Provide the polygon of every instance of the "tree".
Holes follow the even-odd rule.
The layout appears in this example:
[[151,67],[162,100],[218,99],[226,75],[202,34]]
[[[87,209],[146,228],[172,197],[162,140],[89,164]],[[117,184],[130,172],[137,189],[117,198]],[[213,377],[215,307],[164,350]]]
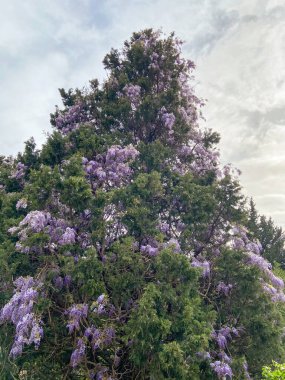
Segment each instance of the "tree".
[[263,215],[258,215],[255,205],[251,197],[248,213],[248,220],[247,225],[250,231],[255,239],[259,240],[262,246],[262,255],[273,264],[275,262],[279,263],[283,268],[285,264],[285,250],[284,246],[285,242],[285,237],[281,227],[276,226],[271,218],[267,218]]
[[221,167],[216,146],[220,137],[212,130],[201,130],[198,121],[203,101],[197,98],[191,85],[194,63],[181,57],[181,42],[172,33],[168,38],[151,29],[134,34],[121,51],[113,50],[103,60],[109,75],[101,87],[96,79],[91,81],[89,89],[61,91],[64,107],[50,116],[55,130],[38,154],[30,143],[24,154],[1,163],[1,221],[0,225],[1,249],[1,344],[2,378],[57,379],[176,379],[249,378],[249,373],[258,378],[264,365],[274,360],[284,360],[283,327],[283,281],[274,275],[269,264],[260,254],[260,245],[241,224],[246,218],[245,202],[234,170],[229,166]]

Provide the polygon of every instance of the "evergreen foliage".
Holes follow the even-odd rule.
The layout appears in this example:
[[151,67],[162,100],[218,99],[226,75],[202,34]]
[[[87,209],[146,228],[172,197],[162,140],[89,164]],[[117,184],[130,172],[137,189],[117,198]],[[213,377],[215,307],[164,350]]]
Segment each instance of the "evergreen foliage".
[[27,142],[24,153],[15,158],[0,158],[0,300],[2,308],[0,315],[0,379],[138,379],[260,379],[262,367],[273,361],[285,361],[283,333],[285,327],[283,281],[272,272],[270,263],[264,258],[276,260],[281,248],[274,243],[281,233],[267,220],[259,222],[253,204],[250,216],[239,185],[237,171],[228,166],[221,167],[217,146],[220,137],[214,131],[201,129],[198,123],[203,102],[195,94],[193,88],[194,63],[181,57],[182,42],[172,34],[167,38],[157,31],[145,30],[134,34],[121,51],[112,50],[103,61],[109,76],[101,87],[97,80],[92,80],[88,89],[60,90],[64,107],[50,116],[54,131],[39,152],[32,139]]

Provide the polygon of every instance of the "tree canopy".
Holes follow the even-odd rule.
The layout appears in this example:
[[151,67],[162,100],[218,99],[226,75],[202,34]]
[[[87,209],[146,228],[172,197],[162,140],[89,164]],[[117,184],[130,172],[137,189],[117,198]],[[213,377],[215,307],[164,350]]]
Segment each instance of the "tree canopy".
[[16,157],[0,157],[0,300],[2,307],[0,315],[0,379],[95,379],[99,380],[132,379],[260,379],[262,367],[274,361],[285,362],[284,341],[284,282],[272,272],[272,264],[280,254],[282,246],[272,244],[272,239],[283,233],[269,220],[259,220],[253,204],[248,208],[239,183],[237,169],[219,164],[218,133],[198,126],[204,101],[196,96],[193,87],[194,63],[181,56],[182,41],[173,34],[165,36],[159,31],[149,29],[133,34],[120,51],[112,49],[103,62],[108,75],[103,84],[91,79],[88,88],[60,90],[64,107],[57,107],[50,119],[54,129],[41,149],[37,150],[33,138],[27,142],[25,150]]

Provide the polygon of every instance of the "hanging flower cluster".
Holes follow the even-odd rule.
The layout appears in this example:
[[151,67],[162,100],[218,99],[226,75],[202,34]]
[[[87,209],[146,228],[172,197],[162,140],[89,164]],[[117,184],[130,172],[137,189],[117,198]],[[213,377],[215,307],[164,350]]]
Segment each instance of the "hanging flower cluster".
[[11,322],[15,327],[16,331],[13,345],[9,354],[14,358],[22,354],[23,349],[25,345],[35,344],[35,348],[38,348],[43,334],[42,322],[39,316],[36,315],[34,311],[34,306],[39,296],[39,291],[43,284],[31,277],[18,277],[14,283],[15,287],[14,294],[8,303],[2,308],[0,315],[0,323]]
[[92,119],[92,117],[89,110],[86,110],[83,104],[79,103],[69,107],[63,112],[64,111],[59,111],[57,116],[55,119],[55,124],[56,128],[64,134],[67,134],[77,129],[84,123],[90,122]]
[[128,183],[130,177],[132,173],[132,169],[130,168],[129,163],[135,159],[139,154],[139,153],[133,146],[129,146],[123,149],[121,146],[113,146],[108,149],[106,153],[101,155],[97,155],[94,160],[83,159],[83,165],[87,176],[94,190],[100,187],[103,187],[107,189],[113,187],[119,187],[124,184]]

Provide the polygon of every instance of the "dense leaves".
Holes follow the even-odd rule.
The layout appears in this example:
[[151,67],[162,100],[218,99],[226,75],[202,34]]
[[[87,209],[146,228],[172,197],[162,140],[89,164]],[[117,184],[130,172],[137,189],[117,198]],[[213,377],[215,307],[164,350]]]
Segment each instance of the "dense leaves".
[[268,220],[259,219],[253,205],[248,212],[238,181],[238,172],[229,165],[221,167],[216,146],[220,138],[214,131],[201,129],[198,123],[203,102],[195,94],[193,88],[194,63],[181,57],[182,42],[172,34],[165,38],[160,31],[147,30],[134,34],[121,51],[113,50],[103,59],[109,78],[100,86],[97,80],[92,80],[88,89],[60,90],[64,109],[57,108],[50,120],[55,129],[39,152],[32,139],[27,142],[24,153],[15,158],[0,158],[0,285],[1,289],[0,344],[1,378],[38,379],[199,379],[230,378],[241,379],[260,378],[262,367],[273,360],[284,361],[284,282],[271,269],[273,260],[281,261],[280,231]]

